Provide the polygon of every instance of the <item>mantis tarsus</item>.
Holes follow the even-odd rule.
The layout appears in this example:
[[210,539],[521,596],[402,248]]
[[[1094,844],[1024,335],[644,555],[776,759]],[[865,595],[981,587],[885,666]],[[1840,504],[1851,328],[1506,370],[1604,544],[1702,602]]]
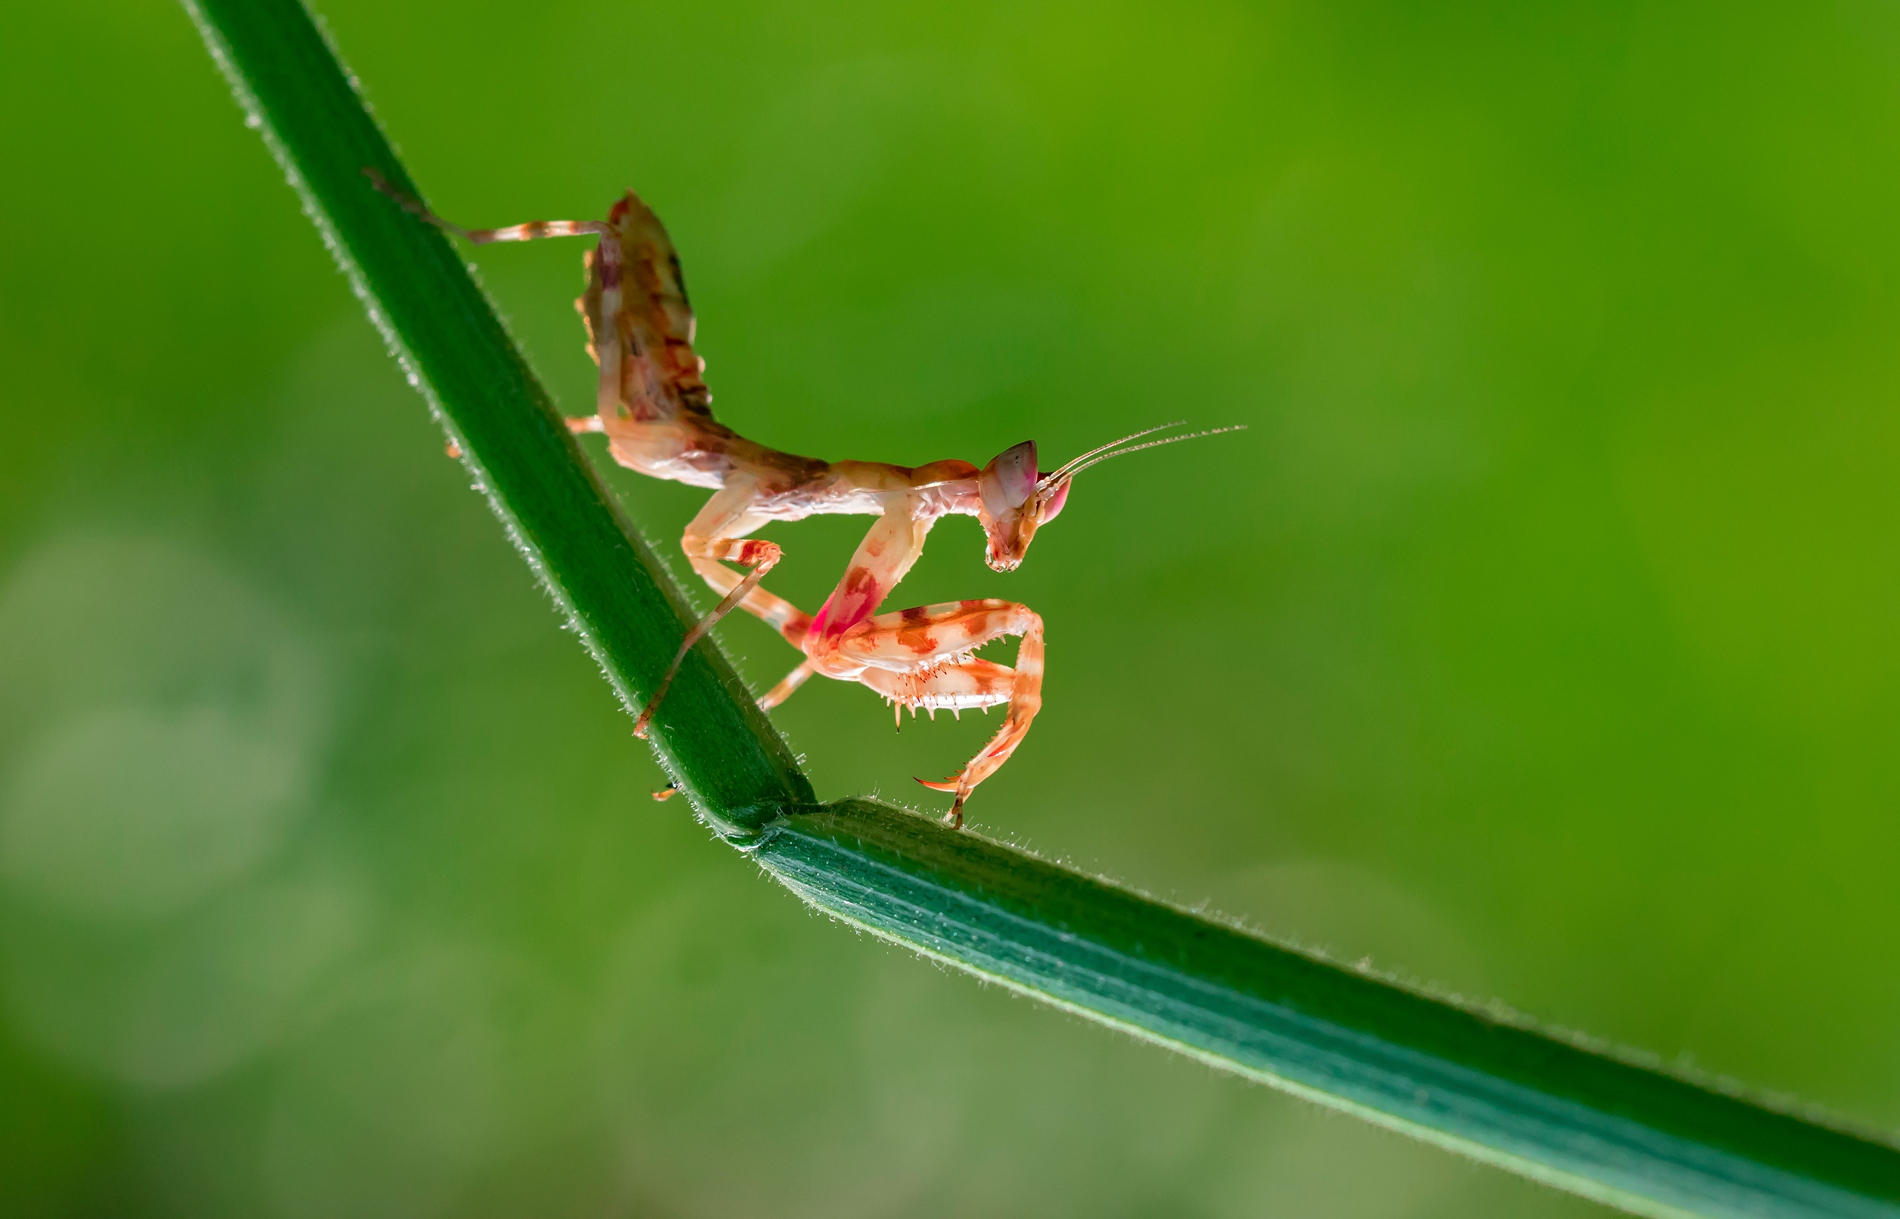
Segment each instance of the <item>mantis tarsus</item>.
[[[686,528],[681,545],[691,565],[723,600],[691,629],[634,727],[641,737],[690,647],[734,607],[741,607],[775,627],[805,658],[758,702],[767,710],[780,704],[813,674],[863,683],[902,710],[960,710],[1008,704],[1003,726],[959,774],[924,786],[955,794],[948,821],[960,827],[963,806],[975,787],[999,769],[1023,740],[1041,704],[1044,623],[1028,606],[995,598],[949,602],[878,614],[879,606],[915,563],[935,522],[947,515],[975,516],[986,532],[988,566],[1006,572],[1019,566],[1037,529],[1062,512],[1074,476],[1093,465],[1130,452],[1238,428],[1146,439],[1181,424],[1149,428],[1092,450],[1045,474],[1040,471],[1034,442],[1016,443],[982,467],[952,458],[917,467],[858,461],[828,462],[789,454],[749,441],[715,420],[693,342],[695,326],[678,258],[660,220],[632,191],[613,205],[606,221],[543,221],[481,231],[450,225],[367,169],[374,186],[421,219],[476,244],[592,234],[600,241],[585,257],[586,290],[577,301],[599,371],[596,414],[566,420],[575,433],[604,432],[613,458],[628,469],[716,492]],[[792,521],[819,514],[861,514],[879,517],[853,555],[841,582],[813,615],[759,586],[783,555],[777,543],[747,536],[771,521]],[[1014,669],[972,655],[978,648],[1009,635],[1020,638]]]

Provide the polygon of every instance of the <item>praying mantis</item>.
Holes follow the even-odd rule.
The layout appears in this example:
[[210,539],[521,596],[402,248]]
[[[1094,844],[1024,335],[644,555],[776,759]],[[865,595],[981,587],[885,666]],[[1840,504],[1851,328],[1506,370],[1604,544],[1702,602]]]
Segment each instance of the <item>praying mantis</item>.
[[[768,623],[804,657],[758,704],[767,711],[783,702],[813,675],[862,683],[902,711],[1008,708],[1002,726],[958,774],[922,785],[955,795],[946,821],[960,829],[964,805],[976,787],[999,770],[1021,744],[1042,704],[1044,621],[1026,605],[999,599],[962,600],[878,614],[881,604],[916,562],[936,521],[951,514],[977,517],[987,538],[987,566],[1002,573],[1019,567],[1037,530],[1063,512],[1075,476],[1116,456],[1240,427],[1152,438],[1183,424],[1152,427],[1098,447],[1044,473],[1033,441],[1010,446],[982,467],[954,458],[915,467],[864,461],[828,462],[783,452],[746,439],[713,418],[702,359],[693,350],[696,325],[676,252],[658,216],[631,190],[613,205],[605,221],[545,221],[471,231],[443,220],[366,168],[374,187],[422,220],[475,244],[593,235],[599,241],[585,254],[586,289],[577,301],[599,374],[595,414],[565,420],[573,433],[603,433],[614,461],[643,474],[715,492],[686,528],[680,544],[690,564],[722,600],[687,633],[671,665],[636,720],[635,735],[645,737],[654,714],[690,648],[732,609],[741,608]],[[830,597],[811,615],[760,586],[784,555],[779,544],[749,536],[771,521],[795,521],[823,513],[877,516]],[[973,655],[985,645],[1011,636],[1020,639],[1013,669]]]

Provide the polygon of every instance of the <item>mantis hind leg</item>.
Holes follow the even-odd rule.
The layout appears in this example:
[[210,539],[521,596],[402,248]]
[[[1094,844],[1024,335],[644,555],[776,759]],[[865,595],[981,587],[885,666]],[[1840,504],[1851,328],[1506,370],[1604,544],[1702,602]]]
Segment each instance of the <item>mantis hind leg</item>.
[[[623,260],[619,234],[611,223],[596,221],[537,221],[505,227],[471,230],[454,224],[433,213],[423,202],[395,188],[380,172],[368,166],[362,171],[374,188],[423,221],[477,245],[573,236],[595,236],[600,239],[589,263],[590,273],[597,274],[601,287],[602,317],[617,318],[623,294]],[[594,344],[600,372],[597,391],[597,410],[602,416],[620,412],[621,344],[617,341]],[[601,430],[598,416],[588,420],[571,420],[568,425],[577,432]]]
[[388,197],[405,210],[434,226],[476,244],[535,240],[545,238],[585,235],[614,237],[611,225],[596,221],[538,221],[498,228],[470,230],[454,224],[436,215],[418,199],[398,189],[373,167],[365,167],[362,172],[376,190]]

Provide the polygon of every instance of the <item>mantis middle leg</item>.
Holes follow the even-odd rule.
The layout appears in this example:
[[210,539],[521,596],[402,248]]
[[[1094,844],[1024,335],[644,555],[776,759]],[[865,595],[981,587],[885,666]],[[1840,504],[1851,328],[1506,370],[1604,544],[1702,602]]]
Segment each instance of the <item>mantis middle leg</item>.
[[[694,556],[692,547],[687,547],[689,564],[722,599],[722,606],[736,593],[739,597],[738,606],[772,626],[792,645],[801,649],[814,619],[789,601],[759,586],[765,569],[755,569],[754,573],[739,573],[712,557]],[[814,673],[808,660],[797,666],[781,681],[757,700],[761,708],[768,711],[781,704]],[[740,526],[728,526],[728,532]]]
[[[794,630],[802,641],[811,619],[789,603],[757,587],[761,579],[784,556],[780,547],[773,542],[746,537],[771,519],[757,510],[762,490],[754,479],[735,475],[707,503],[686,528],[681,545],[690,563],[714,589],[725,593],[719,604],[688,631],[679,650],[635,722],[634,735],[645,738],[653,715],[692,646],[734,608],[742,605],[785,632]],[[724,562],[738,563],[751,569],[742,575],[720,565]]]

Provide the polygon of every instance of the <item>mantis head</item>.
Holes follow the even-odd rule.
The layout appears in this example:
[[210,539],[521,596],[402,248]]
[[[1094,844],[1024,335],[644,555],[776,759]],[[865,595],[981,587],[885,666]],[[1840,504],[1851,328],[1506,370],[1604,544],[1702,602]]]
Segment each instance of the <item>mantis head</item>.
[[1245,429],[1242,425],[1130,444],[1130,442],[1182,424],[1172,423],[1144,430],[1090,450],[1046,475],[1039,473],[1035,442],[1027,440],[1004,451],[984,467],[978,477],[980,516],[988,542],[986,562],[995,571],[1010,571],[1019,566],[1038,527],[1054,519],[1064,508],[1073,477],[1088,467],[1131,452],[1188,439]]
[[1067,498],[1068,484],[1065,480],[1058,489],[1041,487],[1038,474],[1036,444],[1027,440],[1004,451],[984,467],[978,478],[980,516],[988,541],[986,563],[996,571],[1011,571],[1019,565],[1038,526],[1059,514]]

